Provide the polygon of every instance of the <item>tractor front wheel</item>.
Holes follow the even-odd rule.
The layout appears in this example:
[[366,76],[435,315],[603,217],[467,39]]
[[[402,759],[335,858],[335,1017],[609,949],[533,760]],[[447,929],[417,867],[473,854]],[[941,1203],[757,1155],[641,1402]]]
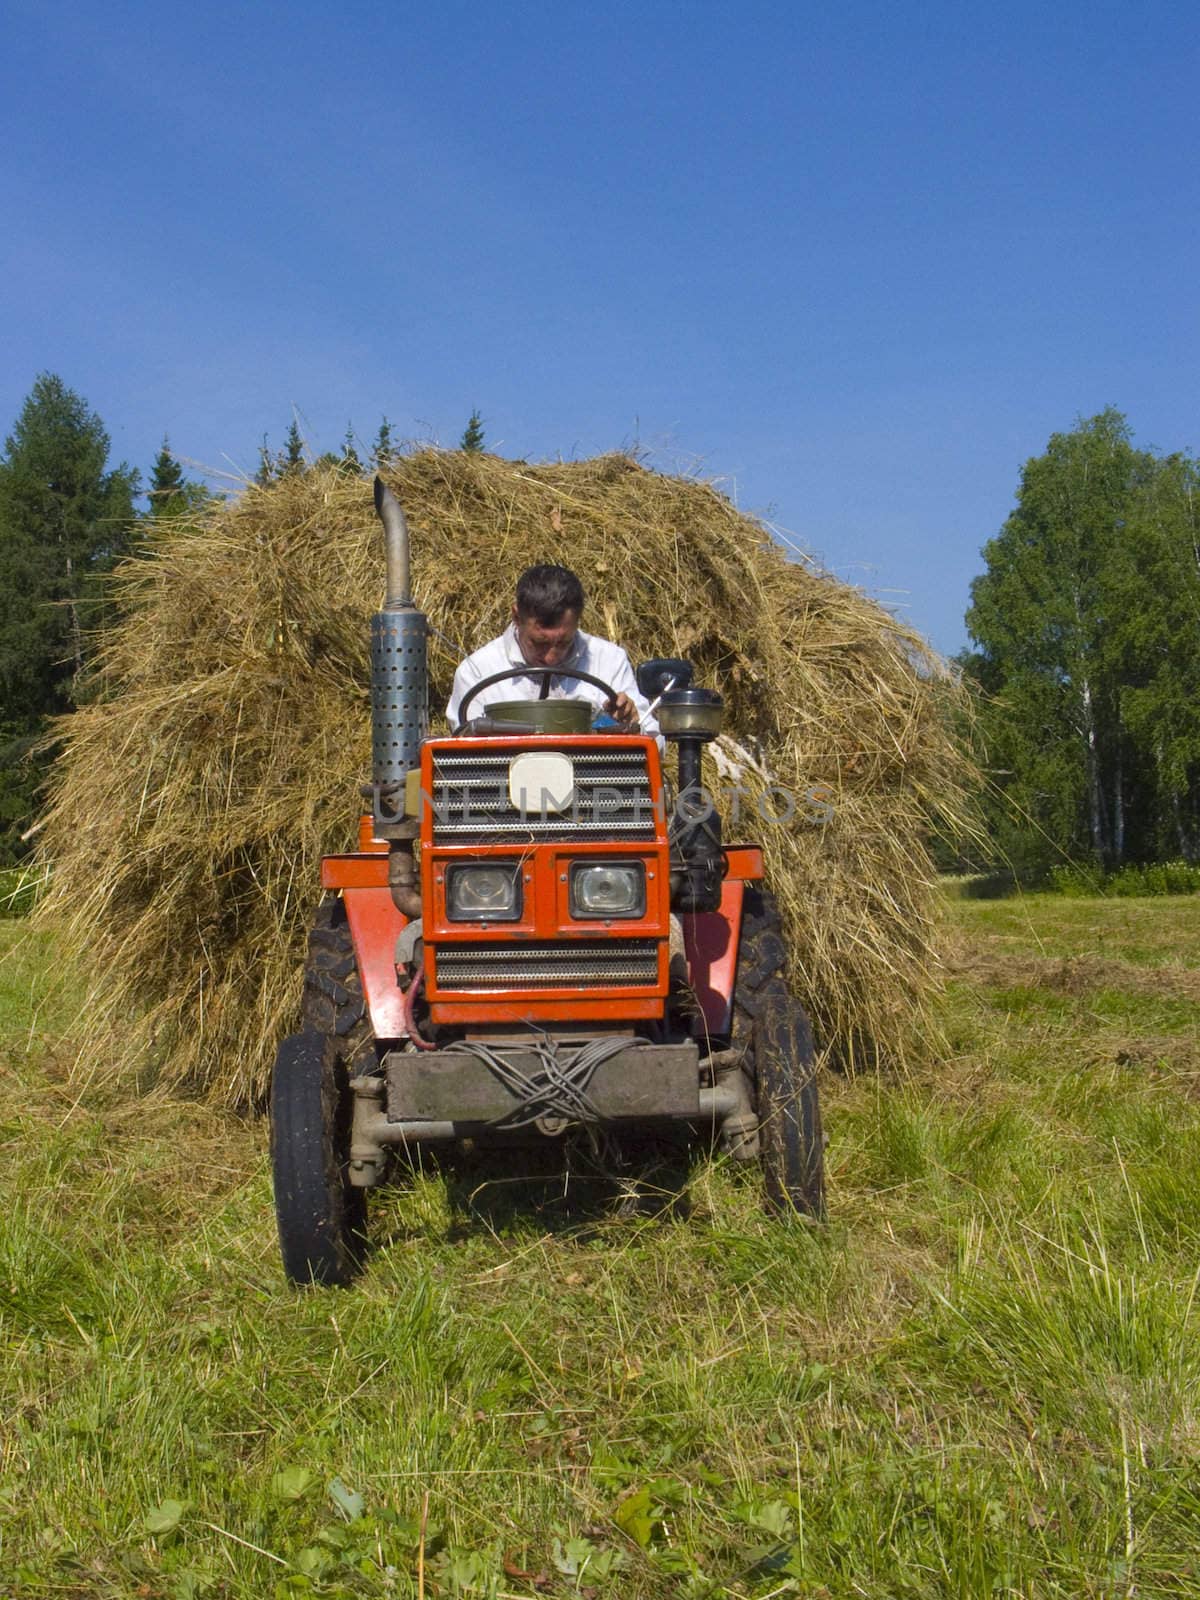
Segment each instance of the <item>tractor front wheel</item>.
[[309,1028],[284,1040],[277,1054],[271,1089],[271,1148],[277,1221],[285,1275],[295,1284],[345,1285],[359,1272],[365,1245],[366,1212],[364,1191],[349,1184],[348,1175],[353,1097],[336,1039]]

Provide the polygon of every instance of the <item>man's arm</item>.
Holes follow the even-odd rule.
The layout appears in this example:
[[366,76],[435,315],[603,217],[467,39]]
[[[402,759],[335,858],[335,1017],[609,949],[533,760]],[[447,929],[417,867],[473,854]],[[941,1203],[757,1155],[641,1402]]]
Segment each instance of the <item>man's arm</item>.
[[480,681],[484,675],[473,663],[473,658],[467,657],[456,669],[451,692],[446,709],[447,721],[452,731],[458,728],[459,722],[458,708],[464,696],[472,686]]

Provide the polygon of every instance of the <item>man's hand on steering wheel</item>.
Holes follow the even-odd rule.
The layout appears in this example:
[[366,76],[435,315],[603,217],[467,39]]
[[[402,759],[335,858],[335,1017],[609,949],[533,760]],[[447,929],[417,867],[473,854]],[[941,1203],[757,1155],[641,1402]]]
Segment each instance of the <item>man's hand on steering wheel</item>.
[[617,694],[608,703],[606,709],[622,726],[634,731],[640,727],[640,717],[636,706],[628,694],[622,692]]

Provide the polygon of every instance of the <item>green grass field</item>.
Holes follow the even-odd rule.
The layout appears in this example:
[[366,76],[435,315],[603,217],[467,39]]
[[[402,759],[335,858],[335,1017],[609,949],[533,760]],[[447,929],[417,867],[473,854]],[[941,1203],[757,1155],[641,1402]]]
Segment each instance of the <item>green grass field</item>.
[[465,1165],[386,1194],[373,1211],[377,1251],[352,1291],[289,1293],[277,1262],[264,1129],[174,1101],[119,1103],[67,1076],[88,1028],[52,984],[56,951],[17,921],[0,922],[0,1387],[0,1594],[65,1597],[506,1596],[682,1597],[1177,1596],[1200,1594],[1200,1029],[1200,898],[1100,901],[1036,898],[949,904],[951,963],[944,1058],[925,1075],[826,1081],[831,1220],[826,1228],[766,1221],[754,1186],[716,1162],[666,1165],[631,1198],[560,1170],[521,1182],[501,1169]]

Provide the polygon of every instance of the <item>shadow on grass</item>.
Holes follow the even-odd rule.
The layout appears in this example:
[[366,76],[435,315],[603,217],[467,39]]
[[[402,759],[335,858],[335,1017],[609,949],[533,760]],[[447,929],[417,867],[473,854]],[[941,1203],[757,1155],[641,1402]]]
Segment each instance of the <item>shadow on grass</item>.
[[[502,1236],[527,1233],[531,1228],[543,1233],[573,1235],[586,1242],[617,1220],[686,1220],[693,1215],[689,1187],[695,1165],[709,1156],[709,1148],[672,1129],[657,1137],[642,1133],[611,1136],[594,1150],[582,1135],[482,1148],[449,1147],[421,1153],[421,1173],[441,1180],[449,1221],[432,1229],[447,1242],[464,1242],[482,1231]],[[384,1243],[431,1233],[429,1221],[397,1225],[391,1229]],[[406,1178],[402,1166],[389,1181],[403,1188]]]
[[1007,898],[1020,892],[1023,887],[1011,871],[997,871],[962,879],[958,885],[959,897],[969,900],[994,900]]

